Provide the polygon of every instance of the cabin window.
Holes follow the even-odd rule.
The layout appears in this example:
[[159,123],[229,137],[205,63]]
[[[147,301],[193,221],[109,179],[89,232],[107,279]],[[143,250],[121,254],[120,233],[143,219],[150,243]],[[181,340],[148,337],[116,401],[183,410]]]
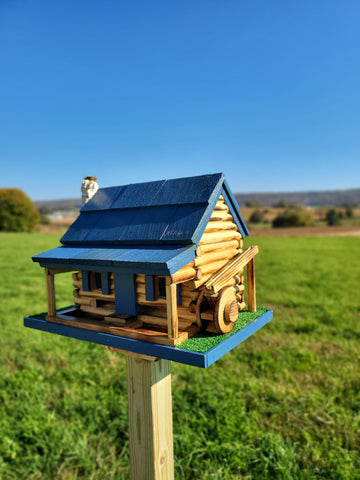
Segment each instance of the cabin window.
[[166,277],[157,276],[149,275],[145,275],[145,295],[147,301],[154,301],[158,299],[166,299]]
[[[166,299],[166,277],[161,276],[145,275],[145,297],[147,301],[154,301],[160,299]],[[181,286],[179,283],[177,286],[177,303],[179,307],[181,304]]]
[[82,271],[82,285],[84,291],[95,291],[93,290],[101,291],[105,295],[110,295],[110,275],[108,272]]
[[91,282],[92,290],[101,290],[102,286],[101,277],[101,273],[99,272],[92,272],[91,277],[92,275]]

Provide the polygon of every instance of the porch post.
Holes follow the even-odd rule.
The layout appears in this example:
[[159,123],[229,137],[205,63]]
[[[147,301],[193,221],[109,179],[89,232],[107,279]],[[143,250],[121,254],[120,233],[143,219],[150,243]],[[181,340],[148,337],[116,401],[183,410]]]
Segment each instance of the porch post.
[[257,307],[256,306],[256,295],[255,274],[255,256],[254,258],[253,256],[247,265],[247,273],[248,295],[248,310],[251,312],[256,312]]
[[171,282],[171,277],[166,277],[166,291],[167,313],[168,333],[168,337],[173,339],[178,337],[178,322],[177,299],[177,285]]
[[51,316],[56,316],[56,305],[55,288],[54,275],[50,270],[49,268],[45,268],[46,281],[47,293],[48,315]]

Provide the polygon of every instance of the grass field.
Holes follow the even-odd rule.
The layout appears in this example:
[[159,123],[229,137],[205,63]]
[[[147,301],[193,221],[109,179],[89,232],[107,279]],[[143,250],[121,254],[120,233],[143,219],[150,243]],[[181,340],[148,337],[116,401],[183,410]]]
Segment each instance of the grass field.
[[[172,363],[175,461],[176,479],[257,479],[360,479],[360,242],[358,238],[269,238],[251,238],[261,248],[257,260],[257,303],[274,309],[274,320],[207,370]],[[0,326],[0,479],[128,479],[128,439],[125,364],[123,356],[105,351],[96,345],[26,329],[22,326],[23,316],[46,310],[44,275],[39,266],[31,262],[31,255],[56,246],[59,236],[42,234],[0,234]],[[72,302],[70,278],[60,275],[57,283],[58,307]]]

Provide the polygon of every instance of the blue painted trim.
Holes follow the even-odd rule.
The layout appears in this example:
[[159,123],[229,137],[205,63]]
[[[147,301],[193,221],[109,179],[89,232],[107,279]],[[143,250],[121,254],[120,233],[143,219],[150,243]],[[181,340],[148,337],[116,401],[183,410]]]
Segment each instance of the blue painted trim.
[[220,188],[215,190],[213,195],[211,196],[209,206],[205,212],[203,217],[197,228],[194,233],[192,240],[195,245],[197,245],[201,238],[207,225],[211,215],[221,194],[223,196],[226,202],[237,226],[238,226],[240,232],[244,238],[250,234],[245,223],[239,211],[239,206],[228,185],[223,176],[221,182]]
[[51,333],[86,341],[92,342],[97,344],[109,346],[133,352],[165,359],[202,368],[208,367],[249,337],[271,320],[273,316],[273,312],[270,309],[254,321],[205,353],[192,352],[176,348],[117,336],[78,328],[74,327],[47,322],[41,318],[43,314],[26,317],[24,320],[24,326]]
[[107,295],[111,294],[110,293],[110,276],[109,272],[104,271],[102,272],[101,273],[101,284],[102,294]]
[[[167,276],[171,274],[168,268],[164,266],[154,265],[149,264],[145,266],[131,265],[132,264],[125,266],[111,265],[111,262],[107,262],[106,265],[102,265],[97,262],[93,262],[89,264],[84,265],[84,263],[74,263],[68,264],[62,261],[57,262],[53,261],[50,262],[43,261],[39,262],[41,267],[54,268],[60,268],[69,269],[69,271],[76,271],[83,270],[85,266],[93,271],[108,272],[110,268],[112,272],[139,274],[150,274],[154,275]],[[192,259],[196,258],[194,254]],[[185,265],[190,262],[186,262]],[[176,272],[179,268],[175,270]]]
[[[206,210],[203,216],[201,221],[195,231],[192,237],[192,242],[197,246],[205,230],[210,218],[215,206],[216,202],[215,200],[215,203],[209,205]],[[220,196],[220,193],[217,195]]]
[[272,320],[273,316],[272,310],[267,310],[267,311],[245,327],[229,337],[224,341],[214,347],[206,352],[207,359],[206,363],[206,367],[208,367],[226,354],[238,345],[244,341],[265,325]]
[[150,275],[145,275],[145,299],[148,301],[154,301],[156,300],[155,291],[155,285],[154,276]]
[[222,192],[221,192],[228,206],[230,211],[234,218],[244,238],[249,235],[249,231],[239,211],[239,207],[238,203],[233,195],[229,186],[225,180],[224,180]]
[[115,304],[115,309],[116,313],[120,314],[131,315],[136,315],[137,311],[136,295],[135,278],[133,274],[127,274],[116,272],[114,274],[114,282]]
[[195,245],[189,245],[187,246],[174,249],[170,247],[156,248],[147,249],[142,246],[142,254],[147,254],[146,260],[136,260],[136,255],[138,255],[138,249],[133,247],[129,249],[96,247],[95,249],[85,246],[75,248],[63,246],[51,250],[32,257],[32,260],[39,263],[42,267],[55,268],[66,268],[74,270],[117,271],[127,273],[170,276],[195,258]]
[[221,193],[223,184],[225,180],[225,176],[222,172],[219,177],[219,180],[210,197],[208,201],[208,206],[204,213],[202,218],[195,230],[193,234],[191,239],[194,244],[197,245],[207,225],[215,206],[218,199]]
[[184,251],[171,259],[167,262],[168,272],[168,273],[162,275],[168,276],[169,274],[171,275],[179,270],[190,262],[195,259],[195,255],[196,245],[192,245]]
[[82,287],[83,291],[91,291],[90,278],[90,271],[84,270],[82,270]]
[[181,306],[181,284],[177,284],[177,306]]

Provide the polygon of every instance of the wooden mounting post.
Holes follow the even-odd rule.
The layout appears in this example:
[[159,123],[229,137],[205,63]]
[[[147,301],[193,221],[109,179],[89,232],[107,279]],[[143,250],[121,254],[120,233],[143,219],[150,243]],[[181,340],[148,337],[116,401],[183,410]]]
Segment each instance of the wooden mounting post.
[[248,295],[248,310],[251,312],[256,312],[257,307],[256,306],[256,296],[255,275],[255,257],[251,258],[251,259],[247,265],[247,273]]
[[48,314],[50,316],[56,316],[56,305],[55,290],[54,273],[49,270],[51,269],[45,268],[46,281],[47,291]]
[[128,405],[129,425],[130,459],[130,472],[132,480],[174,480],[174,475],[172,416],[172,409],[170,361],[161,359],[153,361],[142,358],[126,356],[127,368]]

